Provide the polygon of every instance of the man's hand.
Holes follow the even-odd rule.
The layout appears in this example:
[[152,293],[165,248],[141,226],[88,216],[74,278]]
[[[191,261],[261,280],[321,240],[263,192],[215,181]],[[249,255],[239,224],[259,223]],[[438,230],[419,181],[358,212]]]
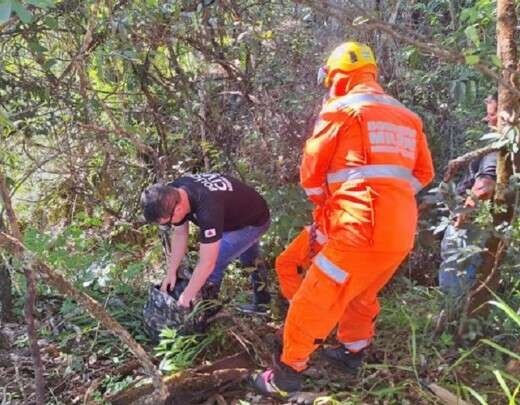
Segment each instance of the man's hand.
[[[494,179],[488,176],[480,176],[476,179],[471,191],[472,195],[467,197],[466,202],[465,200],[464,208],[476,208],[476,200],[482,201],[491,199],[494,193],[496,182]],[[457,216],[454,226],[458,228],[465,222],[467,221],[468,213],[462,213]]]
[[464,204],[464,212],[457,214],[454,225],[457,228],[461,227],[466,221],[467,221],[470,210],[475,208],[476,205],[474,199],[470,196],[468,196]]
[[494,193],[496,184],[495,180],[489,176],[485,175],[478,177],[475,182],[470,192],[475,195],[479,200],[487,200],[491,199]]
[[196,266],[189,282],[177,302],[179,306],[187,308],[206,282],[209,276],[214,269],[218,255],[220,243],[220,239],[219,241],[205,244],[200,244],[200,248],[199,261]]
[[161,285],[160,291],[164,292],[173,291],[174,288],[176,283],[177,276],[176,272],[168,272],[167,276],[166,276]]
[[178,306],[185,308],[189,308],[193,297],[189,297],[187,294],[183,293],[182,293],[177,302]]

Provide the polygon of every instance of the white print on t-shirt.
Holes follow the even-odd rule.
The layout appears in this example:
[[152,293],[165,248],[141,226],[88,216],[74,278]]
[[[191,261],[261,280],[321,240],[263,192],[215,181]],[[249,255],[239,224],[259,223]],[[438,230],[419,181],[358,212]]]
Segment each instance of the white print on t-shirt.
[[202,184],[211,191],[233,191],[232,183],[220,174],[213,173],[211,174],[193,174],[187,175],[192,178],[196,181]]
[[213,227],[212,229],[208,229],[204,231],[204,235],[206,238],[210,238],[216,235],[216,231]]

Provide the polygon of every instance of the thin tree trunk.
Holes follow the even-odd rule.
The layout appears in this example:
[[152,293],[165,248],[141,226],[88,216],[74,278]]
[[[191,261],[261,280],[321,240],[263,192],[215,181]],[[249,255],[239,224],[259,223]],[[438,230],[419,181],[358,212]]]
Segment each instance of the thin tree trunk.
[[[9,322],[14,320],[12,290],[12,285],[11,276],[8,267],[7,263],[4,263],[0,257],[0,320],[5,322]],[[4,231],[5,227],[3,219],[3,211],[0,215],[0,231]],[[0,243],[0,249],[4,247],[2,243]]]
[[36,400],[37,404],[45,405],[45,382],[43,374],[43,364],[41,359],[40,350],[38,343],[38,336],[35,325],[34,312],[36,300],[36,284],[34,272],[27,268],[24,271],[27,283],[27,296],[24,310],[31,350],[35,372]]
[[[497,0],[497,52],[503,66],[498,91],[498,114],[500,118],[498,124],[499,132],[504,134],[508,127],[519,124],[513,121],[513,117],[517,117],[520,110],[518,99],[509,86],[505,86],[503,82],[511,83],[511,72],[516,71],[518,64],[516,34],[517,18],[514,0]],[[486,243],[487,252],[483,256],[483,260],[477,272],[480,281],[472,293],[469,309],[469,315],[473,317],[486,314],[489,306],[483,305],[490,297],[490,292],[497,289],[500,279],[500,264],[507,250],[503,240],[493,236]],[[506,207],[506,210],[499,210],[493,216],[493,222],[495,226],[511,221],[515,207],[507,198],[508,187],[513,168],[507,149],[503,148],[499,152],[497,163],[497,180],[495,196],[495,206],[500,207]]]
[[[26,268],[24,272],[27,280],[27,294],[25,308],[25,317],[27,325],[27,329],[33,361],[35,377],[36,395],[36,403],[39,405],[45,405],[45,382],[43,374],[43,366],[40,351],[38,344],[38,337],[35,325],[34,314],[34,308],[36,297],[35,279],[32,270]],[[10,226],[11,233],[17,240],[22,240],[22,236],[11,201],[5,178],[0,170],[0,193]],[[16,246],[13,251],[14,255],[21,260],[22,257],[22,250]]]
[[207,117],[207,103],[205,85],[204,81],[201,81],[199,91],[200,109],[201,125],[200,123],[201,137],[201,142],[203,158],[204,165],[205,171],[209,171],[210,167],[210,163],[207,154],[207,147],[208,147],[206,123]]
[[5,322],[9,322],[14,320],[12,293],[12,288],[11,277],[8,268],[6,264],[0,261],[0,307],[1,305],[0,320]]

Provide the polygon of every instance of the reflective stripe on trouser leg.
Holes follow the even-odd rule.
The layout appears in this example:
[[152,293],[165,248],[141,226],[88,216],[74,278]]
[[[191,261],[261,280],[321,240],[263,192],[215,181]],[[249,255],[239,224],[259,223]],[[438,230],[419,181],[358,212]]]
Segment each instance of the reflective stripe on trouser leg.
[[343,342],[344,347],[351,352],[357,352],[369,346],[371,342],[371,339],[362,339],[364,340],[360,340],[353,342]]
[[338,283],[344,283],[348,278],[348,272],[344,270],[333,262],[322,253],[321,253],[316,256],[314,260],[314,264],[318,266],[322,272],[331,278]]

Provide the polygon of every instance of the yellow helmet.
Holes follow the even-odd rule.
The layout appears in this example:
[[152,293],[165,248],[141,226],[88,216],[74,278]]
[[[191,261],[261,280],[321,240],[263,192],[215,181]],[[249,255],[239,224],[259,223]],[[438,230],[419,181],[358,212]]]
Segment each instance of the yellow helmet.
[[346,42],[335,48],[329,57],[322,73],[324,83],[326,87],[330,87],[333,75],[338,71],[349,72],[358,69],[367,65],[372,65],[377,66],[372,49],[367,45],[357,42]]

